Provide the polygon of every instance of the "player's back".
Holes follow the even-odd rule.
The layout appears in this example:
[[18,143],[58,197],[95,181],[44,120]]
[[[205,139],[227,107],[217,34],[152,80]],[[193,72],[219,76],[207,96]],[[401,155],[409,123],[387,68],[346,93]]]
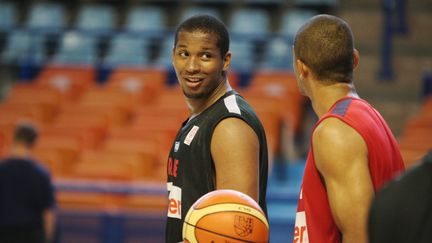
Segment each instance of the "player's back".
[[339,100],[321,120],[321,121],[328,117],[336,117],[343,121],[352,127],[363,137],[368,149],[368,154],[369,166],[375,191],[379,190],[382,185],[404,170],[404,164],[399,149],[398,144],[386,122],[376,109],[375,109],[365,101],[361,99],[350,97],[346,97],[346,98]]

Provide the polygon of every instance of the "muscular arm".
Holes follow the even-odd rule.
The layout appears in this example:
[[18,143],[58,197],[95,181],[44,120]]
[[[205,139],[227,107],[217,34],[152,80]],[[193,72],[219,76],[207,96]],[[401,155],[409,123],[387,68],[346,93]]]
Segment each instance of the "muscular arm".
[[341,232],[344,243],[357,243],[367,242],[367,215],[374,192],[368,165],[368,153],[367,146],[361,136],[352,128],[343,122],[336,118],[327,118],[316,129],[313,135],[313,149],[315,162],[326,188],[329,202],[333,217]]
[[53,242],[54,238],[55,222],[55,217],[54,213],[52,209],[45,209],[43,213],[44,226],[46,239],[46,242]]
[[255,132],[247,123],[240,119],[236,118],[228,118],[221,121],[216,127],[213,134],[211,142],[211,153],[215,164],[216,174],[216,189],[233,189],[244,193],[250,196],[257,201],[259,197],[259,143],[258,138]]

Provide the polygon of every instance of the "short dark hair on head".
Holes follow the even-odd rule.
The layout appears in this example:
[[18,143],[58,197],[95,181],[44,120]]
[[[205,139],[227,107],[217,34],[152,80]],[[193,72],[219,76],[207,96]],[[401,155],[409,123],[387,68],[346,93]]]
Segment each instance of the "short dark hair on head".
[[329,15],[319,15],[314,17],[301,27],[296,34],[294,41],[294,50],[296,58],[304,62],[311,69],[318,79],[323,80],[348,83],[352,82],[353,77],[354,53],[354,44],[352,31],[347,23],[343,20],[337,17]]
[[214,34],[217,38],[217,45],[220,50],[222,58],[228,52],[229,48],[229,34],[227,29],[224,23],[218,19],[212,16],[208,15],[196,15],[187,19],[178,26],[176,30],[175,37],[174,48],[176,45],[178,40],[178,36],[181,31],[191,32],[198,31],[205,33]]
[[24,143],[27,146],[33,146],[38,136],[38,132],[35,126],[30,123],[26,122],[21,122],[23,123],[18,124],[14,132],[14,142]]

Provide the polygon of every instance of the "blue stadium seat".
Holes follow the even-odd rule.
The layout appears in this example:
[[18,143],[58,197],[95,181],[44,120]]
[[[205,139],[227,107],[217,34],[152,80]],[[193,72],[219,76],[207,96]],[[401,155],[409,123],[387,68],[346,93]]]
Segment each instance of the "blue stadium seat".
[[124,29],[129,32],[133,32],[136,34],[141,34],[147,36],[157,37],[161,37],[166,29],[166,21],[167,17],[163,9],[159,7],[151,6],[132,8],[126,18],[126,21]]
[[295,9],[293,10],[289,10],[283,14],[281,25],[279,32],[279,34],[280,34],[291,39],[293,38],[299,28],[309,19],[317,14],[317,12],[311,10],[307,10]]
[[269,17],[266,11],[261,9],[251,9],[248,8],[244,9],[240,9],[236,11],[232,14],[231,20],[229,26],[230,32],[234,35],[241,35],[252,38],[257,39],[261,39],[266,38],[267,34],[269,34],[270,24]]
[[127,65],[144,65],[149,63],[150,59],[149,48],[150,42],[148,39],[144,39],[139,36],[132,35],[126,34],[119,34],[113,37],[111,43],[108,53],[103,62],[104,65],[112,66]]
[[338,2],[338,0],[296,0],[293,2],[297,5],[311,7],[323,7],[321,6],[329,7],[333,7],[337,6]]
[[84,64],[88,65],[95,64],[97,60],[97,53],[96,40],[94,36],[90,35],[85,35],[81,33],[73,31],[71,31],[64,34],[61,39],[60,44],[59,50],[54,57],[53,60],[55,63],[66,64]]
[[16,7],[13,3],[9,2],[0,2],[0,17],[1,15],[0,22],[0,31],[9,31],[13,29],[16,25]]
[[26,27],[30,30],[36,31],[44,33],[58,33],[62,31],[66,27],[64,7],[60,4],[56,3],[37,3],[32,6],[31,10],[26,23]]
[[232,0],[192,0],[192,2],[201,3],[208,4],[206,3],[217,4],[228,4],[232,2]]
[[156,59],[155,64],[164,68],[171,68],[172,66],[171,57],[172,59],[172,50],[174,46],[174,34],[170,34],[165,36],[165,37],[161,43],[159,54]]
[[45,58],[45,47],[44,43],[45,39],[42,35],[36,35],[23,30],[15,30],[10,33],[7,38],[5,47],[2,53],[0,58],[2,63],[13,64],[21,63],[25,62],[38,63],[43,62]]
[[244,0],[242,1],[246,4],[260,4],[264,5],[279,4],[283,4],[285,0]]
[[192,7],[185,9],[182,13],[180,17],[179,23],[188,18],[195,15],[201,14],[205,14],[213,16],[219,19],[221,19],[221,17],[219,13],[216,9],[207,7]]
[[292,51],[292,43],[285,38],[279,37],[275,37],[268,41],[266,47],[263,60],[260,67],[264,69],[272,69],[277,70],[281,69],[288,70],[292,70],[292,64],[293,60]]
[[100,5],[95,4],[91,5],[84,5],[81,9],[77,17],[75,28],[79,30],[86,32],[88,34],[92,34],[98,36],[111,34],[115,27],[117,15],[112,7],[108,5]]
[[245,39],[232,37],[230,43],[230,52],[232,53],[231,66],[232,69],[238,72],[250,72],[254,69],[255,65],[256,58],[254,55],[255,51],[254,50],[254,45],[252,41]]

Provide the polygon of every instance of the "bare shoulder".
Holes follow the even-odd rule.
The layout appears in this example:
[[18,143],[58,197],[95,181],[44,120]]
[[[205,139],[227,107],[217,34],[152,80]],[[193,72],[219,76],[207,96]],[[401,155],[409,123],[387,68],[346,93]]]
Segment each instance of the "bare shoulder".
[[[224,119],[217,124],[214,130],[214,135],[216,135],[229,138],[230,137],[237,138],[241,138],[242,134],[247,133],[251,133],[255,134],[255,133],[251,126],[241,119],[236,117],[232,117]],[[239,137],[236,136],[241,136]]]
[[357,158],[367,156],[367,146],[361,135],[353,128],[344,122],[337,118],[330,117],[324,120],[318,125],[313,134],[312,141],[314,156],[317,167],[320,171],[335,167],[342,168],[349,165],[348,161],[356,161]]
[[234,151],[236,154],[241,153],[249,153],[254,150],[258,151],[259,145],[258,137],[252,127],[243,120],[239,118],[231,117],[223,120],[218,124],[214,130],[213,135],[211,141],[211,149],[214,158],[221,156],[220,157],[232,156]]

